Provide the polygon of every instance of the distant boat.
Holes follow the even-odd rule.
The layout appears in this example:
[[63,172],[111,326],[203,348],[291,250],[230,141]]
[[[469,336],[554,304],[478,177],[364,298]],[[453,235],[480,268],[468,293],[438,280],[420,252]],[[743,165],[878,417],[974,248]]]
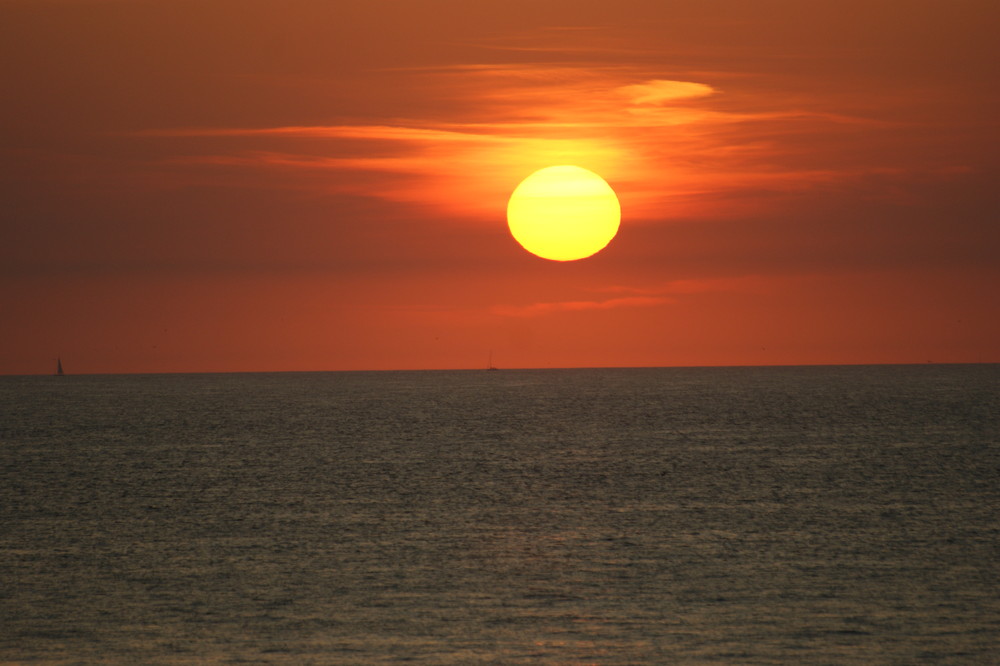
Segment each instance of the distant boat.
[[64,376],[64,371],[61,362],[61,358],[57,357],[57,368],[55,374],[57,376]]
[[492,352],[491,350],[489,357],[488,365],[486,369],[488,371],[496,371],[499,369],[493,365],[492,360]]

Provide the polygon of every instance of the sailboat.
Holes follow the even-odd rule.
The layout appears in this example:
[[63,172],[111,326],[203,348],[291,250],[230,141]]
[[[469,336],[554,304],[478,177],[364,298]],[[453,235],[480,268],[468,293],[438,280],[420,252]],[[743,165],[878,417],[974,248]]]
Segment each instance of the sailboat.
[[57,376],[64,376],[64,371],[61,362],[61,358],[57,356],[57,368],[55,374]]
[[488,371],[496,371],[499,369],[493,365],[492,360],[492,352],[491,350],[489,357],[488,365],[486,369]]

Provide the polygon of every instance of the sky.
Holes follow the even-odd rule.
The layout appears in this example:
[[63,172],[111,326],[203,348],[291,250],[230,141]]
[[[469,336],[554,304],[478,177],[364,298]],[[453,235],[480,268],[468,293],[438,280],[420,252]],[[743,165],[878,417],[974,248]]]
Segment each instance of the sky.
[[[0,0],[0,201],[0,374],[51,374],[59,356],[68,373],[201,372],[484,368],[490,358],[500,368],[1000,362],[1000,41],[1000,5],[993,0],[692,0]],[[623,211],[619,234],[601,253],[576,262],[552,262],[525,252],[506,226],[506,201],[522,179],[545,166],[573,164],[600,174],[616,191]]]

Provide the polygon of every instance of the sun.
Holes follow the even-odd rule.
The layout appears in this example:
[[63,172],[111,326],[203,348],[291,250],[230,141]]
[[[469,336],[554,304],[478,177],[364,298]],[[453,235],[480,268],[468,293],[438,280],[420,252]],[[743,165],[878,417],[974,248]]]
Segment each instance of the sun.
[[558,261],[571,261],[589,257],[606,247],[618,232],[621,216],[620,204],[614,191],[607,182],[595,173],[577,166],[565,165],[547,167],[535,172],[523,180],[511,194],[507,208],[508,225],[512,235],[524,249],[542,258]]

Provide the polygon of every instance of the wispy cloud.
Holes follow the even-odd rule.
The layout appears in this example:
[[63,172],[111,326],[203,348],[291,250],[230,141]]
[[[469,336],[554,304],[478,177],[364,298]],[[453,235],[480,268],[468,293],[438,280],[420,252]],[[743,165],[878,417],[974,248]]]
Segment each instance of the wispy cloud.
[[[602,174],[618,191],[628,220],[658,219],[726,205],[734,192],[763,186],[774,191],[818,186],[851,174],[843,167],[822,169],[785,159],[785,138],[826,126],[862,123],[859,119],[792,108],[762,108],[758,111],[730,110],[724,102],[726,94],[708,82],[649,77],[641,68],[534,63],[446,67],[408,74],[427,78],[429,90],[460,101],[453,112],[422,120],[383,118],[371,123],[244,128],[156,128],[138,134],[151,138],[205,138],[206,152],[177,157],[173,161],[230,167],[326,170],[336,174],[324,188],[380,198],[418,202],[467,218],[498,215],[514,185],[534,170],[555,164],[578,164]],[[357,177],[359,171],[390,174],[379,182]],[[223,144],[211,139],[238,139]]]
[[633,105],[652,105],[661,106],[671,102],[708,96],[716,92],[712,87],[706,84],[682,81],[662,80],[653,80],[644,83],[624,86],[618,89]]
[[570,312],[609,310],[623,308],[650,308],[673,304],[687,296],[712,292],[762,293],[773,287],[775,278],[753,275],[734,277],[673,280],[662,284],[647,286],[615,285],[602,288],[597,291],[607,294],[621,294],[615,297],[602,299],[537,302],[524,305],[500,305],[490,308],[491,313],[502,316],[518,318],[528,318]]
[[773,283],[773,278],[756,275],[744,275],[735,277],[713,278],[697,278],[673,280],[657,285],[649,285],[640,287],[628,285],[617,285],[605,287],[600,290],[605,293],[630,294],[634,297],[663,298],[668,301],[675,301],[679,296],[712,292],[758,292],[766,289]]
[[661,296],[631,296],[598,301],[579,301],[539,302],[521,306],[496,306],[490,309],[495,314],[512,317],[531,317],[561,312],[567,312],[639,307],[653,307],[670,303],[673,299]]

